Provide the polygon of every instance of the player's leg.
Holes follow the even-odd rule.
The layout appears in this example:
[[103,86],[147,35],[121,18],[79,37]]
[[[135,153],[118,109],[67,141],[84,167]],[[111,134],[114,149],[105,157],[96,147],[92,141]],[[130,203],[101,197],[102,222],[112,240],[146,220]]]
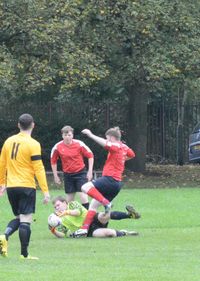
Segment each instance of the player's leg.
[[89,229],[90,224],[92,223],[93,219],[97,212],[98,207],[101,205],[100,202],[94,199],[91,200],[91,201],[87,215],[83,223],[82,228],[83,229]]
[[86,175],[86,171],[84,170],[74,175],[74,179],[76,187],[76,192],[78,193],[80,200],[81,203],[83,207],[86,207],[84,208],[89,209],[89,205],[88,196],[86,193],[82,192],[81,187],[88,181]]
[[139,235],[139,233],[133,230],[129,231],[131,230],[119,230],[121,231],[116,231],[118,232],[122,234],[122,235],[119,236],[135,236]]
[[129,236],[133,236],[138,235],[138,233],[134,231],[121,230],[117,230],[108,228],[107,227],[108,224],[104,224],[106,225],[96,222],[94,222],[95,227],[91,231],[88,236],[97,237],[95,238],[112,237],[116,237]]
[[74,237],[82,237],[80,236],[86,237],[87,234],[91,224],[92,223],[95,216],[97,212],[97,208],[101,205],[100,202],[94,199],[92,199],[85,219],[81,228],[74,232]]
[[103,195],[106,200],[108,200],[109,204],[105,205],[104,204],[105,209],[105,213],[109,213],[111,209],[112,205],[111,204],[112,200],[116,197],[119,192],[121,188],[121,183],[117,181],[110,177],[102,176],[104,177],[98,178],[95,182],[94,180],[94,184],[97,190]]
[[75,193],[66,193],[66,201],[69,202],[74,201],[75,195]]
[[85,184],[82,186],[82,190],[90,196],[98,201],[103,205],[105,209],[105,213],[106,213],[110,212],[111,206],[112,208],[111,202],[117,195],[119,192],[121,187],[121,183],[115,180],[110,177],[103,176],[95,180],[94,180]]
[[[95,198],[96,200],[92,200],[90,204],[89,210],[81,228],[73,233],[75,237],[77,235],[79,238],[82,234],[84,237],[87,233],[91,223],[96,213],[97,207],[103,202],[102,200],[106,199],[108,203],[109,202],[119,193],[121,185],[116,181],[111,179],[111,180],[107,177],[102,177],[97,179],[94,183],[95,184],[97,188],[94,187],[93,182],[89,182],[83,186],[82,185],[82,189],[86,189],[84,190],[87,191],[88,195],[92,195],[89,193],[91,190],[96,192],[96,190],[98,195],[99,193],[99,198]],[[105,214],[110,212],[111,207],[111,203],[109,203],[109,208],[108,205],[104,205],[104,207],[108,207],[105,212]],[[100,197],[105,198],[101,200],[100,201]]]
[[87,209],[89,209],[89,203],[87,194],[86,194],[82,192],[78,192],[82,206],[86,208]]
[[20,188],[21,190],[19,191],[21,198],[20,202],[19,203],[20,220],[19,231],[19,238],[21,246],[21,258],[24,259],[39,259],[36,257],[31,257],[28,252],[29,245],[31,234],[31,232],[32,214],[35,213],[36,194],[36,190],[33,188]]
[[107,228],[108,224],[109,216],[109,214],[105,214],[101,212],[102,213],[97,213],[94,218],[92,223],[91,224],[89,229],[88,232],[87,236],[90,237],[114,237],[116,236],[116,232],[113,230]]
[[15,219],[11,220],[8,224],[6,229],[4,233],[4,235],[0,235],[0,254],[5,257],[7,257],[8,253],[8,242],[9,236],[10,236],[17,230],[18,230],[20,222],[19,223],[18,210],[19,209],[18,207],[19,199],[16,188],[7,188],[7,193],[8,199],[12,209],[13,213],[16,217]]
[[66,201],[69,202],[74,201],[76,192],[76,188],[75,184],[71,175],[67,173],[64,173],[64,188],[66,195]]
[[5,235],[0,235],[0,255],[4,257],[7,257],[8,254],[7,253],[8,244],[6,239]]
[[140,213],[138,213],[132,205],[127,205],[126,208],[127,211],[130,216],[130,218],[137,219],[139,219],[141,217]]
[[91,181],[86,183],[81,187],[82,191],[94,199],[95,199],[100,202],[103,206],[108,206],[110,204],[109,200],[106,199],[98,190],[95,186],[93,182]]
[[138,235],[138,233],[134,231],[121,230],[117,230],[108,228],[100,228],[98,229],[97,229],[93,232],[92,237],[100,238],[107,237],[115,237],[130,236],[134,236]]
[[4,233],[7,241],[8,241],[9,237],[10,236],[16,231],[18,230],[20,224],[20,220],[18,216],[17,217],[9,222]]
[[27,215],[21,214],[20,217],[19,235],[19,237],[21,245],[21,255],[26,258],[27,258],[28,254],[28,248],[30,240],[31,234],[31,228],[30,228],[32,220],[32,214],[25,214]]
[[[111,220],[112,214],[112,213],[117,214],[117,218],[114,219],[119,219],[119,220],[127,218],[131,218],[129,214],[128,213],[120,212],[111,212],[110,214],[106,215],[102,212],[98,214],[98,220],[102,225],[103,226],[107,226],[109,221],[110,218]],[[122,230],[116,230],[116,236],[123,236],[138,235],[138,232],[134,231]]]
[[117,234],[115,230],[114,229],[104,228],[100,228],[98,229],[97,229],[93,232],[92,237],[100,238],[107,237],[117,237]]
[[133,206],[129,205],[126,206],[127,213],[118,211],[112,211],[110,214],[110,219],[115,220],[119,220],[131,218],[132,219],[139,219],[141,216],[134,208]]
[[98,214],[98,220],[104,227],[106,224],[106,227],[109,221],[110,217],[110,215],[112,213],[108,213],[106,214],[102,212],[101,212],[99,213]]
[[98,221],[101,223],[98,225],[102,224],[100,225],[104,227],[106,226],[107,228],[108,223],[112,216],[112,213],[115,213],[113,214],[117,213],[117,216],[119,216],[117,219],[121,220],[120,219],[130,218],[128,214],[123,212],[112,212],[109,214],[109,213],[105,215],[103,212],[99,212],[101,213],[98,213]]

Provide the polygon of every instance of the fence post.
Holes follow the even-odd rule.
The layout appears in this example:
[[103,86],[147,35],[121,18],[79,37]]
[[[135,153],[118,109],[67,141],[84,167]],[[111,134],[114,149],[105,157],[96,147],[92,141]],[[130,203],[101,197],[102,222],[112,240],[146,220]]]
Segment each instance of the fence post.
[[182,165],[184,164],[183,155],[183,126],[182,124],[178,124],[177,129],[177,165],[183,166]]
[[162,97],[162,110],[161,119],[162,117],[161,124],[161,138],[162,142],[161,145],[162,161],[164,161],[166,156],[165,147],[165,104],[164,97]]
[[110,104],[108,103],[106,103],[106,128],[109,128],[110,126]]

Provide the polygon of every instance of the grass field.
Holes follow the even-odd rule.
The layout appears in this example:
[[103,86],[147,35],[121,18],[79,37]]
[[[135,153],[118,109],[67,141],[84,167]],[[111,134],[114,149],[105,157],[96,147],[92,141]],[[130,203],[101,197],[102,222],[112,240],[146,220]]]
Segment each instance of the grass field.
[[[110,221],[110,227],[121,229],[133,229],[139,231],[140,235],[137,237],[130,237],[99,239],[92,238],[72,239],[57,239],[53,237],[47,229],[47,216],[52,210],[51,204],[45,206],[41,204],[42,197],[40,192],[38,192],[37,203],[37,212],[35,216],[36,221],[32,226],[32,235],[30,247],[30,254],[38,256],[40,261],[23,261],[19,260],[19,248],[18,233],[13,234],[9,241],[9,258],[4,258],[0,257],[0,281],[68,281],[66,280],[95,281],[200,281],[200,268],[199,264],[200,256],[200,225],[199,214],[200,206],[199,202],[200,194],[200,189],[196,188],[183,188],[181,189],[152,189],[122,190],[119,196],[114,202],[114,210],[123,210],[126,203],[134,203],[137,209],[141,212],[142,216],[140,220],[136,220]],[[3,232],[7,222],[12,216],[7,200],[6,195],[0,199],[0,232]],[[63,193],[60,191],[52,191],[53,196]]]

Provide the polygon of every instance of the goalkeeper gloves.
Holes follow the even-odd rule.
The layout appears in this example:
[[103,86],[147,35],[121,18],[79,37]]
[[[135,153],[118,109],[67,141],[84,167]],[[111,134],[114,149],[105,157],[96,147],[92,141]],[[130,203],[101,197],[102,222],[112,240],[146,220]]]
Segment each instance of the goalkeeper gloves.
[[55,234],[56,227],[51,227],[53,226],[48,225],[48,227],[51,232],[51,233]]

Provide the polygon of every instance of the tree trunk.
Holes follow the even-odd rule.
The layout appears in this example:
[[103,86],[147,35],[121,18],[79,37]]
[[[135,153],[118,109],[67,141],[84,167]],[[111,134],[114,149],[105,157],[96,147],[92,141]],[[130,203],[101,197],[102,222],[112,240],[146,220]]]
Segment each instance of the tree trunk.
[[146,155],[147,133],[147,94],[143,87],[139,85],[135,85],[134,87],[130,88],[129,93],[129,97],[128,120],[128,143],[131,148],[135,151],[136,157],[132,160],[128,161],[127,166],[130,170],[137,172],[144,172],[145,170]]

